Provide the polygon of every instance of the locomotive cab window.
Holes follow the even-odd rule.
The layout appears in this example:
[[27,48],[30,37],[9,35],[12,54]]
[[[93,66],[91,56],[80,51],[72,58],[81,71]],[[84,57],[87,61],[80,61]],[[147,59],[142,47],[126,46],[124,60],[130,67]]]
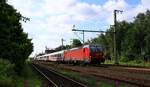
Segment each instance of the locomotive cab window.
[[90,49],[91,52],[99,52],[103,51],[103,48],[100,46],[91,46]]
[[96,52],[96,47],[90,47],[90,51],[92,52]]

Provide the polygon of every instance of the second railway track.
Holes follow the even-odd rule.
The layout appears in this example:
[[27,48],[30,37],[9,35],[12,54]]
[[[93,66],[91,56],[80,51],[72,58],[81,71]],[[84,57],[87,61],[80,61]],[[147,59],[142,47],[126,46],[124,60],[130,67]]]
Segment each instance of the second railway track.
[[52,66],[57,68],[58,67],[64,69],[73,71],[86,74],[89,75],[95,76],[97,77],[101,77],[116,81],[123,82],[128,84],[128,83],[132,85],[134,85],[138,87],[150,87],[149,81],[150,83],[149,75],[150,77],[149,70],[150,69],[137,68],[117,66],[107,66],[101,65],[105,67],[95,66],[97,67],[93,66],[75,66],[64,64],[54,64],[43,62],[45,63],[41,63],[47,66]]
[[47,79],[49,83],[48,82],[49,86],[47,87],[87,87],[87,86],[81,83],[71,79],[60,74],[53,70],[51,70],[36,64],[32,64],[35,69],[43,76]]

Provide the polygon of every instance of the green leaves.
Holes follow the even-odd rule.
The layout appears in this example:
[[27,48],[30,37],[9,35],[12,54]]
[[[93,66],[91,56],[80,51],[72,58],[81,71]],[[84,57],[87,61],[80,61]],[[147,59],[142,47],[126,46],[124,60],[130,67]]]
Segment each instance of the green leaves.
[[82,44],[79,39],[73,39],[72,46],[73,47],[77,47],[82,46]]
[[21,68],[22,68],[25,61],[31,53],[33,50],[33,44],[31,43],[31,39],[28,39],[28,35],[27,34],[23,32],[22,26],[20,22],[22,20],[26,22],[26,21],[30,19],[25,17],[24,17],[18,12],[16,12],[18,11],[11,6],[12,5],[7,4],[5,0],[1,0],[3,1],[0,1],[0,57],[3,58],[7,59],[11,62],[15,64],[16,68],[16,71],[19,72],[20,72]]

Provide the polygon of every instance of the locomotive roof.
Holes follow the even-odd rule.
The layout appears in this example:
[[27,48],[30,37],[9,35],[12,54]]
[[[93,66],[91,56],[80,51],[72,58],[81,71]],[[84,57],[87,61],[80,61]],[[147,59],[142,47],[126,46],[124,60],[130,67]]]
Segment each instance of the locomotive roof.
[[93,44],[90,44],[82,46],[69,49],[70,50],[75,50],[80,48],[91,47],[95,47],[100,46],[102,45]]

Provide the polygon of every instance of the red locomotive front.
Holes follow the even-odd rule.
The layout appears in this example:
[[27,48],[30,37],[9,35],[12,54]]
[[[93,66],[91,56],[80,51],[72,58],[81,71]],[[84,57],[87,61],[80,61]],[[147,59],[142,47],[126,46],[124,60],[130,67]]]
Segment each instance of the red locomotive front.
[[89,45],[90,53],[91,64],[92,63],[100,63],[105,61],[104,54],[104,48],[101,46],[93,45]]

